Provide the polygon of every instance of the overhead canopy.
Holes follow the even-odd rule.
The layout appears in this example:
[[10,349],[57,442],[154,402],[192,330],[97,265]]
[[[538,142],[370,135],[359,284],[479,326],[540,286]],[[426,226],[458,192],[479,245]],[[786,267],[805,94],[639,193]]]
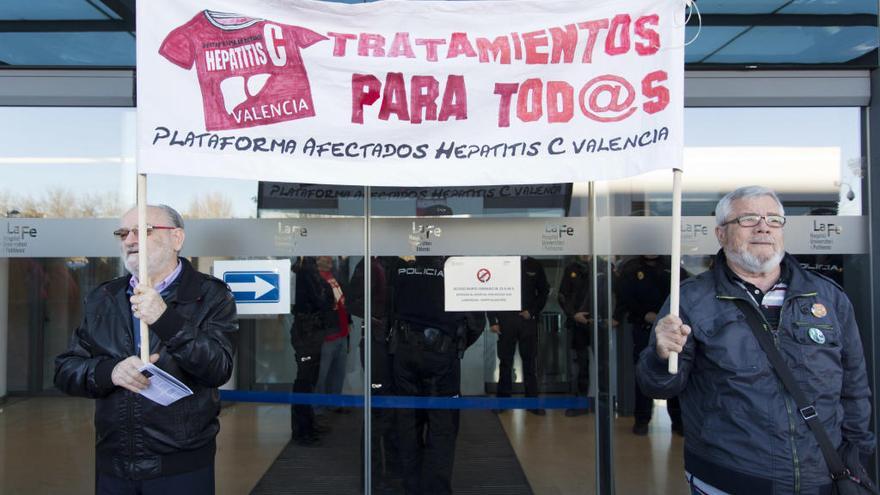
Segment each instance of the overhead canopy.
[[[851,68],[872,69],[877,67],[878,23],[878,5],[876,0],[818,1],[759,0],[699,0],[702,22],[701,35],[686,47],[686,68],[719,67],[737,69],[756,65],[763,69],[800,67],[830,69]],[[103,67],[126,68],[135,66],[134,0],[3,0],[0,4],[0,65],[15,67]],[[696,33],[699,19],[694,15],[688,24],[686,36],[690,40]],[[371,0],[325,0],[346,3],[364,3]]]
[[296,0],[216,0],[204,11],[202,1],[154,0],[138,3],[138,172],[338,184],[408,186],[531,183],[614,179],[660,168],[682,167],[684,12],[682,0],[511,0],[469,2],[391,1],[352,5]]

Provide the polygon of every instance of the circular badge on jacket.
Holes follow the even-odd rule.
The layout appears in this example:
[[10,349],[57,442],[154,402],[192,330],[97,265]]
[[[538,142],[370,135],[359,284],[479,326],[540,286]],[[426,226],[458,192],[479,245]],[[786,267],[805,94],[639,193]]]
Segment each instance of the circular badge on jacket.
[[642,281],[645,277],[645,274],[641,271],[638,271],[636,275],[638,280]]
[[825,306],[820,303],[814,303],[811,308],[811,312],[816,318],[821,318],[827,315],[827,311]]
[[825,344],[826,340],[824,333],[819,329],[812,326],[808,331],[809,336],[815,343],[820,344]]

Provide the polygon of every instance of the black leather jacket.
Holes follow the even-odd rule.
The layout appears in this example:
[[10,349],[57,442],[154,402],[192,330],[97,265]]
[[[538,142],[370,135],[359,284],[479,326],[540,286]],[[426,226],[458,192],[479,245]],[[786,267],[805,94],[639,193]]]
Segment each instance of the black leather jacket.
[[191,471],[213,464],[220,406],[217,387],[227,382],[232,373],[237,326],[235,302],[227,286],[219,280],[196,271],[189,262],[181,258],[182,271],[165,298],[168,309],[150,328],[150,352],[161,354],[156,366],[175,376],[193,390],[193,394],[166,407],[112,384],[110,375],[114,365],[135,353],[132,315],[127,292],[130,276],[118,278],[100,285],[87,296],[82,324],[73,332],[68,350],[56,358],[54,383],[59,389],[71,395],[95,398],[96,466],[99,471],[124,479],[146,479]]

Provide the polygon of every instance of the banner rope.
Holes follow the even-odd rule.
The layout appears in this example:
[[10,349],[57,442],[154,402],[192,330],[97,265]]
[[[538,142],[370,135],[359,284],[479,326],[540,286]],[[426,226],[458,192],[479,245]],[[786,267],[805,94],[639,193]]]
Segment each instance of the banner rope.
[[702,20],[700,11],[696,1],[694,0],[684,0],[684,4],[688,10],[687,16],[685,19],[685,26],[689,23],[695,11],[696,12],[697,18],[697,31],[693,37],[688,41],[684,43],[685,47],[691,44],[696,41],[699,37],[701,33],[702,25]]

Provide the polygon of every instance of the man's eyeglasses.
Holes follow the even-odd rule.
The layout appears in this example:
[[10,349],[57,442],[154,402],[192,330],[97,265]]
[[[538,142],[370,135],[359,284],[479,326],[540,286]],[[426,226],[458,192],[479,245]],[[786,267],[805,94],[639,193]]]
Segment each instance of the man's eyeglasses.
[[768,227],[775,228],[782,228],[786,222],[786,217],[779,215],[768,215],[764,216],[758,215],[744,215],[727,221],[722,224],[722,227],[735,222],[742,227],[753,227],[758,225],[763,218]]
[[[113,235],[121,241],[123,241],[127,238],[130,233],[137,237],[139,233],[139,229],[136,227],[131,229],[127,228],[120,228],[113,231]],[[146,230],[148,237],[155,230],[173,230],[179,228],[172,226],[154,226],[149,224],[146,226],[147,230]]]

